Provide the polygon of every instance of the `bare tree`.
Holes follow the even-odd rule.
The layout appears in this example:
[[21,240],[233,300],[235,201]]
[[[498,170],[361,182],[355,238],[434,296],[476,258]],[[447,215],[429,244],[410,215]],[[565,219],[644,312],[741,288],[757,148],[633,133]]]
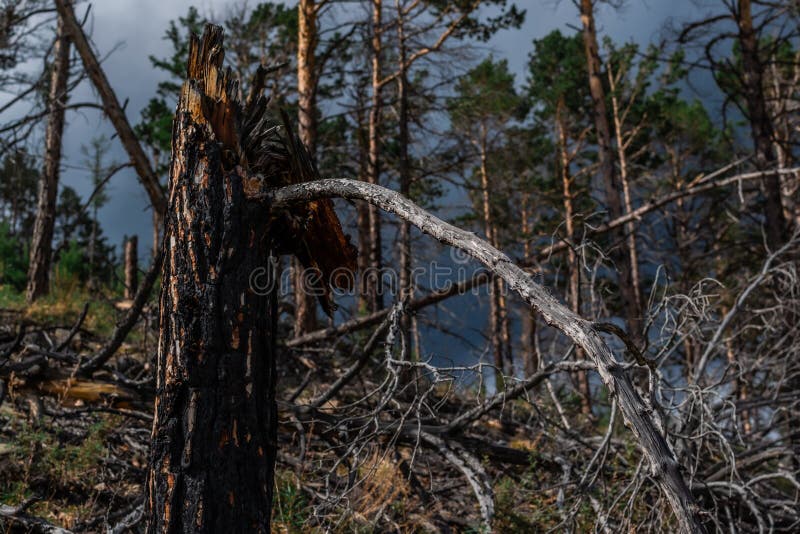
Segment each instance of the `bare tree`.
[[30,251],[30,259],[26,297],[29,303],[49,292],[49,276],[51,261],[56,199],[58,191],[66,101],[68,97],[67,90],[70,62],[70,43],[68,29],[63,17],[59,16],[53,53],[54,59],[51,72],[48,105],[49,116],[45,136],[45,150],[44,167],[40,178],[37,211]]

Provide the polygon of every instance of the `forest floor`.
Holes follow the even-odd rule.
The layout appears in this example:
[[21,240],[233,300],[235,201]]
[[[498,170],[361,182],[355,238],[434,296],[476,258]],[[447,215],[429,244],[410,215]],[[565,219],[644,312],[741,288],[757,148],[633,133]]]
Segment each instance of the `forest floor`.
[[[112,296],[91,296],[72,287],[26,309],[19,294],[0,290],[0,383],[6,386],[0,397],[0,532],[55,532],[53,525],[74,532],[137,532],[143,529],[143,498],[152,416],[152,363],[157,342],[152,311],[145,309],[144,318],[108,365],[87,380],[69,375],[75,362],[53,360],[57,347],[67,344],[61,352],[80,358],[96,351],[112,331],[121,306]],[[342,461],[342,451],[318,422],[302,422],[281,408],[280,444],[273,515],[273,532],[478,532],[485,531],[470,479],[447,462],[441,450],[376,435],[359,448],[357,465]],[[530,403],[518,402],[505,408],[500,418],[486,416],[460,436],[456,445],[476,457],[489,480],[495,506],[492,530],[500,532],[534,532],[559,525],[564,507],[563,465],[554,460],[557,445],[531,421],[556,415],[531,412]],[[289,354],[285,350],[280,362],[279,400],[289,399],[302,381],[318,368],[315,353]],[[467,388],[462,391],[433,391],[441,411],[455,413],[475,400],[475,392]],[[594,524],[593,511],[586,501],[571,515],[574,526]],[[632,474],[637,463],[632,445],[630,459],[612,468],[623,480]],[[19,367],[35,355],[44,355],[35,366]],[[84,302],[92,303],[81,321]],[[578,436],[582,431],[577,425],[570,430]],[[339,402],[347,405],[347,392]],[[302,405],[305,394],[294,400]]]

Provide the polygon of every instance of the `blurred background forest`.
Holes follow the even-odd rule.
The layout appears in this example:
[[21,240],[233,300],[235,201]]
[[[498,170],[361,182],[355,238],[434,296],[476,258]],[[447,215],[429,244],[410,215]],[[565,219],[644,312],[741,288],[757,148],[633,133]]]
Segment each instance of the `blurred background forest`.
[[[137,531],[143,528],[142,501],[153,400],[162,215],[157,204],[168,185],[173,115],[184,76],[190,36],[210,21],[225,28],[226,61],[246,94],[257,76],[264,76],[273,109],[286,111],[323,177],[348,177],[386,186],[505,252],[571,309],[594,323],[629,371],[677,457],[709,531],[796,531],[800,526],[800,356],[798,255],[800,243],[800,4],[794,0],[698,0],[667,3],[630,0],[301,0],[295,3],[246,1],[73,3],[84,41],[75,37],[50,0],[2,0],[0,15],[0,522],[8,530]],[[370,273],[328,318],[314,297],[296,289],[302,283],[298,261],[282,258],[277,395],[281,420],[273,527],[277,531],[605,532],[674,530],[676,520],[608,391],[584,353],[483,268],[367,203],[337,201],[337,212],[358,250],[359,273]],[[398,371],[391,353],[411,364]]]

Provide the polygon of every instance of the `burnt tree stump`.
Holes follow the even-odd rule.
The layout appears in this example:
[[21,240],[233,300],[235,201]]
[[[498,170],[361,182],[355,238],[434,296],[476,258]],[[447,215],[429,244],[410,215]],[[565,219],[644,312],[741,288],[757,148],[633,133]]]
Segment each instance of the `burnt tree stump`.
[[[318,175],[305,149],[288,127],[270,119],[262,87],[255,81],[246,104],[239,101],[239,87],[229,70],[223,70],[222,28],[208,25],[202,38],[191,37],[186,79],[174,119],[168,207],[165,218],[155,412],[147,486],[146,513],[149,533],[230,532],[269,532],[278,423],[275,399],[276,286],[270,283],[274,255],[291,251],[309,267],[319,268],[328,281],[337,267],[352,268],[355,263],[354,250],[345,237],[330,201],[308,203],[296,211],[274,214],[258,199],[269,187],[315,179]],[[325,285],[321,300],[331,308],[329,287]],[[335,285],[348,285],[348,277],[338,277]]]
[[274,399],[276,291],[258,294],[249,288],[250,273],[267,265],[272,247],[263,210],[245,204],[243,179],[227,151],[233,148],[218,141],[237,88],[221,70],[221,31],[207,31],[201,43],[193,39],[188,69],[189,77],[183,87],[173,128],[173,153],[165,227],[157,372],[157,395],[148,480],[149,532],[269,532],[278,416]]

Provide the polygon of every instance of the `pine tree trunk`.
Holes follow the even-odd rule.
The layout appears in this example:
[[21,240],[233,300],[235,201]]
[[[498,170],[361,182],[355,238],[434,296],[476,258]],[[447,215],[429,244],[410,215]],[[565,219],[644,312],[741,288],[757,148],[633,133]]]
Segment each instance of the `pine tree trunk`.
[[222,31],[216,27],[206,31],[201,44],[193,40],[190,47],[189,80],[184,84],[173,128],[173,150],[164,241],[167,252],[163,263],[155,412],[147,487],[147,533],[269,532],[276,451],[275,357],[276,299],[272,262],[273,240],[263,206],[246,203],[245,193],[254,181],[243,176],[237,117],[234,85],[221,70]]
[[[502,286],[502,281],[494,277],[489,283],[489,326],[490,330],[489,337],[495,371],[495,382],[497,391],[503,391],[505,384],[504,372],[508,369],[504,355],[504,329],[503,325],[504,315],[501,298]],[[480,169],[483,224],[487,242],[493,246],[497,246],[494,223],[492,215],[488,169],[488,163],[487,128],[485,124],[480,124],[480,137],[477,141],[480,159]]]
[[[398,2],[398,75],[397,80],[398,102],[398,145],[399,155],[398,168],[400,193],[407,198],[411,198],[411,168],[409,150],[410,139],[409,126],[410,118],[409,114],[407,52],[403,10]],[[399,241],[399,292],[400,298],[413,299],[413,292],[411,244],[410,222],[402,220],[400,224]],[[400,321],[403,338],[408,339],[410,324],[410,318],[407,314],[403,314]],[[413,357],[418,358],[416,352]]]
[[[767,108],[763,84],[764,74],[762,60],[759,56],[758,40],[753,26],[751,0],[739,0],[737,21],[739,30],[739,42],[742,56],[744,95],[756,153],[756,165],[759,170],[771,170],[776,167],[776,159],[773,150],[773,127]],[[770,174],[764,179],[765,197],[765,216],[767,224],[767,236],[769,244],[774,250],[784,241],[785,224],[782,205],[780,180],[777,174]]]
[[[316,158],[317,126],[317,114],[316,103],[317,95],[316,48],[318,40],[316,4],[314,0],[301,0],[298,4],[298,42],[297,65],[298,113],[298,134],[312,158]],[[295,258],[292,262],[292,271],[295,296],[294,336],[300,336],[317,328],[316,298],[304,290],[303,267]]]
[[[530,376],[539,370],[540,362],[540,355],[538,350],[537,335],[537,315],[535,309],[531,308],[522,311],[522,333],[521,342],[523,353],[523,370],[525,376]],[[531,237],[532,231],[530,223],[531,214],[531,194],[523,191],[521,205],[521,227],[523,242],[523,253],[526,258],[532,256]]]
[[[624,214],[627,215],[634,211],[628,170],[626,143],[622,130],[622,119],[620,115],[619,102],[616,93],[616,82],[609,68],[608,77],[610,86],[612,107],[612,114],[616,136],[617,153],[619,161],[619,175],[623,190]],[[625,224],[628,258],[636,315],[641,318],[642,310],[642,299],[637,250],[636,225],[633,220]]]
[[39,184],[37,210],[31,245],[26,296],[29,303],[49,292],[49,276],[52,252],[52,243],[62,148],[62,141],[69,70],[70,43],[63,19],[59,16],[56,39],[53,49],[53,61],[48,99],[49,117],[45,137],[45,148],[44,165]]
[[[382,0],[372,0],[373,7],[372,22],[372,95],[368,126],[369,127],[368,142],[369,149],[368,182],[374,184],[380,184],[380,132],[382,104],[381,64],[382,48]],[[373,312],[383,308],[383,299],[381,286],[382,252],[381,220],[378,208],[371,204],[367,206],[368,221],[369,249],[369,268],[372,276],[367,276],[366,284],[368,311]]]
[[125,243],[124,256],[124,299],[133,299],[138,288],[138,237],[135,235],[127,239]]
[[[592,97],[600,168],[600,176],[604,192],[605,205],[612,220],[621,217],[623,213],[613,156],[611,130],[608,119],[605,90],[602,84],[600,62],[594,16],[594,0],[581,0],[580,7],[590,92]],[[629,261],[625,254],[615,247],[610,256],[619,270],[619,291],[622,297],[623,306],[629,333],[634,340],[640,340],[642,323],[633,289],[632,276]],[[613,240],[622,244],[622,248],[627,248],[621,232],[618,230],[612,233]]]
[[[577,314],[581,314],[581,299],[580,266],[575,246],[574,207],[573,202],[572,179],[570,172],[570,159],[568,151],[568,144],[567,132],[563,114],[563,98],[558,101],[556,109],[556,122],[559,158],[559,166],[562,182],[562,193],[564,210],[566,238],[570,244],[568,251],[568,267],[569,271],[568,288],[568,300],[570,309]],[[592,414],[591,393],[587,371],[579,370],[573,375],[581,398],[581,412],[587,415]],[[586,360],[585,352],[578,346],[575,353],[579,360]]]
[[[371,308],[367,279],[369,274],[369,254],[364,252],[370,250],[369,218],[369,203],[358,201],[356,205],[357,215],[358,247],[359,253],[357,259],[357,263],[359,275],[358,296],[358,313],[367,313]],[[359,180],[369,181],[369,153],[368,107],[366,94],[366,87],[357,87],[355,117],[357,128]]]

